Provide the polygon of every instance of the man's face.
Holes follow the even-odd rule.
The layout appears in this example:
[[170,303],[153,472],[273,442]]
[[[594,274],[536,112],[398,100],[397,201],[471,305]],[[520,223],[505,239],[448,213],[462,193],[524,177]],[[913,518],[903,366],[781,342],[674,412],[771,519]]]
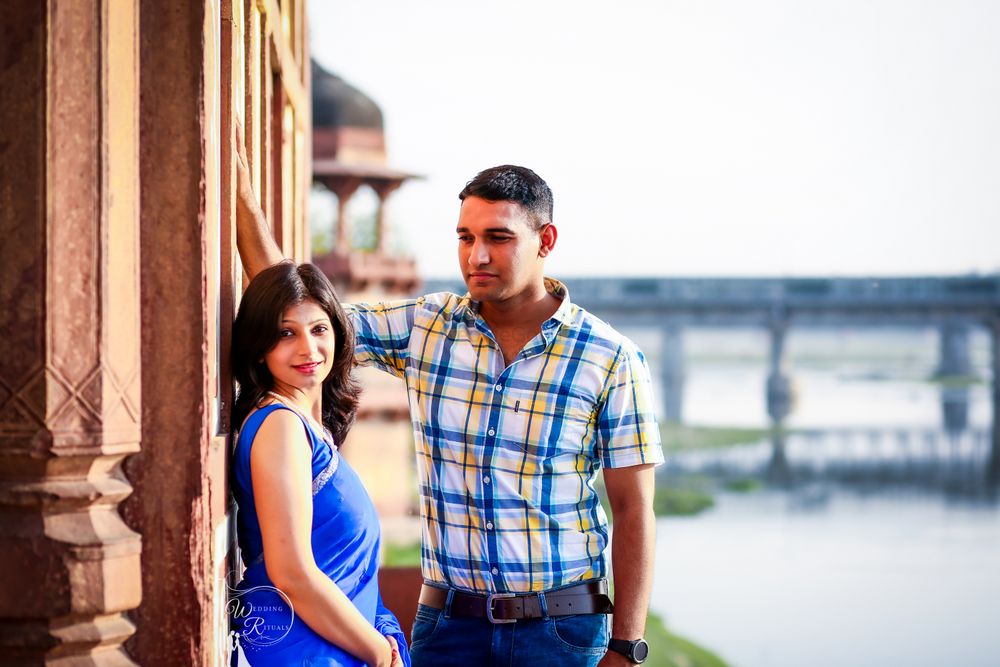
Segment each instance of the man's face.
[[489,201],[476,197],[467,197],[462,203],[457,230],[460,268],[472,298],[481,302],[502,301],[523,293],[533,282],[541,279],[543,262],[540,254],[541,238],[523,207],[517,203],[506,201]]

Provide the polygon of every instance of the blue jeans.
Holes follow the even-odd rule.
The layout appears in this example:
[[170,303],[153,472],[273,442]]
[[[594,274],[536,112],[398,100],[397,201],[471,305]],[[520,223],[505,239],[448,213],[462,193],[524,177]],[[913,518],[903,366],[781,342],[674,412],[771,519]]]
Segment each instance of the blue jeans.
[[608,616],[604,614],[586,614],[525,620],[507,624],[492,624],[487,619],[450,616],[447,603],[444,611],[419,604],[411,635],[410,651],[413,667],[517,667],[521,666],[570,667],[595,667],[606,652],[609,636]]

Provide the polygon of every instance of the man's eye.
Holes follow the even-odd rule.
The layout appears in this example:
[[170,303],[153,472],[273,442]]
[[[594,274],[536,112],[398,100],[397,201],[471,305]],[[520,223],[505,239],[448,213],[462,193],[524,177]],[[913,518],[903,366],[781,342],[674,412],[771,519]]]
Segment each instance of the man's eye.
[[459,236],[458,239],[461,242],[469,243],[472,240],[470,236]]

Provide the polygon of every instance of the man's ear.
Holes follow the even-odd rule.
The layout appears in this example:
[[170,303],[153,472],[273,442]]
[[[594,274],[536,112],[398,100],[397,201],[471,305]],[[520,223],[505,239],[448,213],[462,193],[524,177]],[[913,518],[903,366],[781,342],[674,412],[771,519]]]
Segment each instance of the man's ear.
[[539,233],[540,241],[539,256],[544,257],[548,255],[554,248],[558,237],[558,232],[554,224],[550,223],[545,225]]

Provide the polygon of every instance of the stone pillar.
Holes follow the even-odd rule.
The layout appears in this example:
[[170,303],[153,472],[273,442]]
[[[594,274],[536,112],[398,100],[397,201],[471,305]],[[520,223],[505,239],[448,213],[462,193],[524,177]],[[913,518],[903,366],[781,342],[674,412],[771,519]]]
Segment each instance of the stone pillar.
[[773,319],[770,328],[770,350],[769,373],[766,384],[767,411],[773,423],[780,424],[790,413],[792,408],[793,394],[791,380],[786,371],[787,365],[785,342],[787,331],[787,321],[783,319]]
[[683,336],[683,330],[681,326],[672,323],[661,327],[661,380],[663,387],[665,418],[667,422],[679,423],[682,419],[683,395],[686,372],[685,367]]
[[322,180],[323,185],[336,195],[338,201],[337,208],[337,234],[335,250],[346,251],[350,249],[352,244],[349,225],[347,218],[347,206],[350,199],[363,183],[360,178],[352,177],[330,177]]
[[337,195],[337,216],[336,249],[341,250],[349,250],[351,246],[351,242],[350,231],[347,218],[347,206],[350,195],[344,196]]
[[133,665],[121,645],[136,629],[125,614],[140,604],[140,537],[123,523],[117,507],[133,490],[121,469],[123,458],[139,450],[140,416],[138,149],[137,11],[132,3],[96,1],[67,3],[0,3],[0,240],[0,334],[5,346],[0,358],[0,665]]
[[388,255],[388,239],[387,226],[384,213],[385,203],[389,195],[401,186],[402,181],[376,181],[371,184],[379,200],[376,215],[375,229],[376,239],[375,249],[377,253],[384,255]]
[[225,521],[227,498],[225,465],[228,425],[220,402],[230,393],[218,381],[221,322],[232,317],[220,304],[220,264],[229,265],[221,250],[231,251],[231,242],[220,228],[220,192],[232,193],[232,184],[221,183],[219,163],[223,148],[220,144],[220,6],[203,0],[141,1],[141,238],[141,263],[143,392],[143,450],[125,468],[139,491],[123,507],[128,523],[143,534],[143,603],[132,615],[140,629],[127,647],[141,665],[205,666],[225,664],[224,650],[227,637],[224,625],[225,583],[218,567],[228,549]]

